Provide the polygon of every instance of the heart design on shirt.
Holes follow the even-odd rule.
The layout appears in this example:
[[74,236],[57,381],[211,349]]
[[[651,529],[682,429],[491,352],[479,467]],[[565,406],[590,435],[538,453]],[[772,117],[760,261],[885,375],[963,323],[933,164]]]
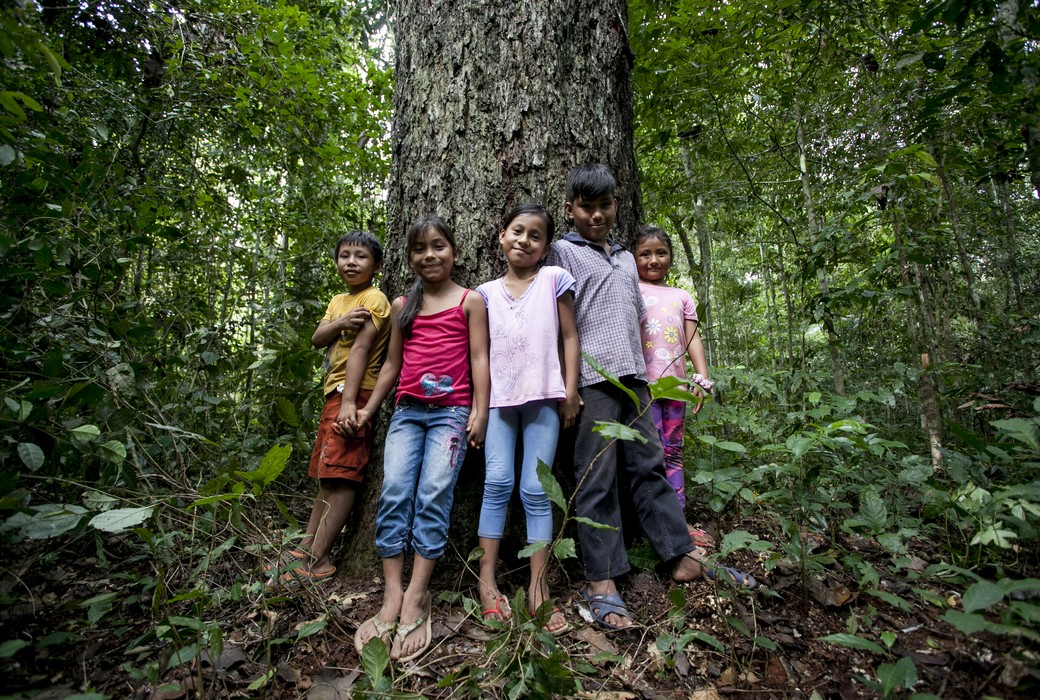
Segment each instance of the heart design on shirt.
[[424,373],[420,379],[420,385],[423,389],[426,396],[433,397],[444,396],[453,392],[453,381],[451,377],[447,375],[438,376],[432,373]]

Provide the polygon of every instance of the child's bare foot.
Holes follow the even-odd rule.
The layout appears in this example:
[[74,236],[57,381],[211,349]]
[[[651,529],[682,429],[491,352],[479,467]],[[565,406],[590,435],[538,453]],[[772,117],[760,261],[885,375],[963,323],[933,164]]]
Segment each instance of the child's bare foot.
[[505,622],[511,619],[511,609],[508,603],[508,599],[498,590],[497,583],[493,580],[489,582],[481,578],[478,582],[478,589],[481,602],[482,616],[484,620],[494,620]]
[[[529,611],[533,616],[549,597],[549,592],[547,584],[543,582],[541,585],[533,584],[529,587],[528,595],[529,607]],[[550,617],[546,623],[545,628],[550,633],[555,635],[564,633],[569,629],[569,625],[564,615],[558,608],[554,608]]]
[[406,592],[399,617],[400,623],[391,648],[390,658],[395,661],[408,661],[418,656],[428,647],[431,641],[432,594],[427,590],[414,594]]
[[701,577],[703,575],[704,569],[700,562],[705,553],[703,549],[697,547],[693,551],[678,557],[672,571],[672,578],[677,582],[689,582]]

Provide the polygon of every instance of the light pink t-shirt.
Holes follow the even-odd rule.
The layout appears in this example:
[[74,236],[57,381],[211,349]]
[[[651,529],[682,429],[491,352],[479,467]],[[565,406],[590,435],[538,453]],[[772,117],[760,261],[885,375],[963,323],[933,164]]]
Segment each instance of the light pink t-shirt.
[[561,267],[543,266],[529,287],[518,300],[509,295],[502,278],[491,281],[476,288],[487,304],[489,318],[491,387],[490,408],[518,406],[534,400],[565,398],[566,394],[559,353],[559,323],[557,299],[567,292],[574,293],[575,279]]
[[646,309],[641,328],[644,358],[647,368],[647,380],[652,381],[664,376],[687,377],[685,355],[688,340],[685,335],[684,320],[698,321],[696,308],[690,294],[682,289],[639,282],[639,287]]

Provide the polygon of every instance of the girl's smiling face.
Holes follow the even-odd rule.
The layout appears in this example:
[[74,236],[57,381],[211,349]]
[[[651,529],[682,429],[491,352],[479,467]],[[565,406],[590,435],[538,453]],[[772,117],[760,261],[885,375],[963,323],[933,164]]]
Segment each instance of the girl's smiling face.
[[656,284],[663,284],[668,274],[672,259],[672,252],[667,244],[659,238],[650,238],[639,243],[636,248],[635,255],[637,270],[641,281]]
[[425,283],[434,283],[441,282],[449,278],[457,255],[456,251],[449,240],[439,231],[431,227],[422,234],[416,237],[409,251],[409,262],[412,269],[421,279]]
[[520,214],[513,218],[506,227],[500,232],[499,239],[503,252],[510,267],[524,269],[535,266],[546,256],[548,240],[546,221],[541,217],[535,214]]

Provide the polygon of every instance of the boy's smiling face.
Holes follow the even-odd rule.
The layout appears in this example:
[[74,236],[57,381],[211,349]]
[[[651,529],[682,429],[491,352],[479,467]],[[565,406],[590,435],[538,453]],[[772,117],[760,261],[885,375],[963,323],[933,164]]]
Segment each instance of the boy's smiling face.
[[372,251],[366,246],[355,243],[342,243],[337,252],[337,267],[341,277],[352,293],[364,290],[371,285],[372,279],[381,266],[376,263]]
[[608,236],[611,230],[617,213],[618,203],[616,198],[612,193],[593,198],[586,198],[581,195],[575,195],[573,202],[565,202],[565,213],[573,218],[575,229],[583,238],[591,243],[605,247]]

